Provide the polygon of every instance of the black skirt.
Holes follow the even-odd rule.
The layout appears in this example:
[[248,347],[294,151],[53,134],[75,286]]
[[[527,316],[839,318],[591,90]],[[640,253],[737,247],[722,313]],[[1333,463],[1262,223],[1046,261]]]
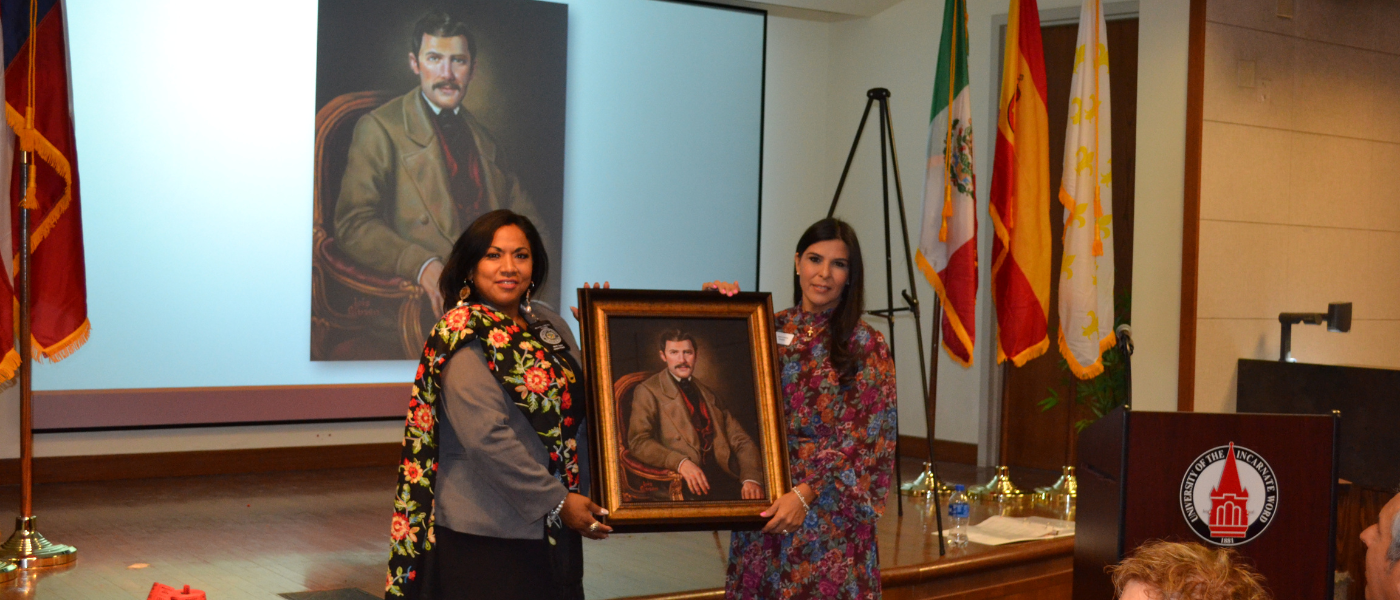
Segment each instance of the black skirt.
[[565,530],[564,539],[559,540],[566,560],[562,575],[552,565],[548,541],[542,537],[538,540],[508,539],[474,535],[453,531],[441,526],[436,526],[435,598],[441,600],[583,600],[581,538],[576,532]]

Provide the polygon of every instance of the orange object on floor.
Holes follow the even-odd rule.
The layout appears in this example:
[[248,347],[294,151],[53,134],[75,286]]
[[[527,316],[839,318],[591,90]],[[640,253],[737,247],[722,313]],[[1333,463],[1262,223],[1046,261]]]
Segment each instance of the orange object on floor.
[[182,590],[177,590],[169,586],[159,583],[154,583],[147,600],[206,600],[205,594],[202,590],[193,589],[188,585],[184,585]]

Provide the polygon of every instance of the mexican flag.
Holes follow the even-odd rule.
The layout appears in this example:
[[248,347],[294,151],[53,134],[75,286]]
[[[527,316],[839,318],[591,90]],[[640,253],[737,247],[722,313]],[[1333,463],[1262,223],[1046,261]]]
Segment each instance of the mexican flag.
[[920,242],[915,261],[937,292],[942,307],[941,336],[944,348],[952,359],[964,366],[971,365],[975,336],[975,306],[978,283],[977,260],[977,226],[970,98],[968,71],[967,17],[965,0],[947,0],[933,94]]
[[1106,26],[1100,0],[1085,0],[1082,5],[1071,90],[1062,179],[1059,199],[1064,208],[1064,252],[1059,283],[1060,349],[1073,373],[1081,379],[1089,379],[1103,372],[1101,354],[1115,344],[1113,291],[1114,283],[1114,257],[1112,241],[1111,110]]

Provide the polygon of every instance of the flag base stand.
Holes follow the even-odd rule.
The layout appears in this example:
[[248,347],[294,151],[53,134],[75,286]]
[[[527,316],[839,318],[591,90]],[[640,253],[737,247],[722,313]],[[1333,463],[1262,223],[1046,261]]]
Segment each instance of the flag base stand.
[[923,472],[913,481],[903,484],[900,488],[900,493],[909,496],[922,496],[926,497],[936,492],[939,496],[948,496],[953,491],[933,472],[931,463],[925,462]]
[[[37,531],[37,516],[17,517],[15,533],[0,547],[0,560],[9,561],[13,566],[24,570],[60,566],[76,561],[77,549],[72,546],[52,543]],[[11,574],[12,579],[17,571]]]
[[1036,488],[1033,498],[1033,503],[1037,506],[1053,512],[1057,517],[1067,521],[1075,521],[1077,498],[1077,479],[1074,473],[1074,467],[1066,466],[1062,468],[1062,477],[1051,486]]
[[1012,482],[1009,475],[1009,466],[997,466],[995,475],[989,482],[983,485],[975,486],[969,490],[969,495],[975,497],[983,497],[995,500],[1012,499],[1023,499],[1028,495]]
[[20,574],[20,569],[13,564],[8,562],[4,563],[0,563],[0,583],[5,583],[16,579]]
[[1062,475],[1052,486],[1046,487],[1036,488],[1036,493],[1048,496],[1067,496],[1073,498],[1077,497],[1077,479],[1074,473],[1075,468],[1071,466],[1064,466],[1062,469]]

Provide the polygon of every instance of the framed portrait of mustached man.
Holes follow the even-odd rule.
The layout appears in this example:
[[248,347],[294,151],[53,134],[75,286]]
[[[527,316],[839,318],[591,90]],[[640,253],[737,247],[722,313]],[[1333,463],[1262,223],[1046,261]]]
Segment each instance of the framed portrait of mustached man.
[[[532,219],[551,257],[562,248],[565,130],[569,5],[532,0],[318,0],[316,69],[310,357],[316,361],[415,360],[429,331],[443,313],[438,281],[453,244],[474,219],[495,209],[508,209]],[[533,297],[554,303],[559,299],[559,278],[549,278]]]
[[608,524],[623,532],[671,530],[757,529],[768,520],[758,515],[791,488],[785,436],[786,425],[779,387],[771,296],[766,293],[741,293],[731,298],[713,292],[589,289],[580,291],[589,403],[589,440],[593,500],[609,510]]

